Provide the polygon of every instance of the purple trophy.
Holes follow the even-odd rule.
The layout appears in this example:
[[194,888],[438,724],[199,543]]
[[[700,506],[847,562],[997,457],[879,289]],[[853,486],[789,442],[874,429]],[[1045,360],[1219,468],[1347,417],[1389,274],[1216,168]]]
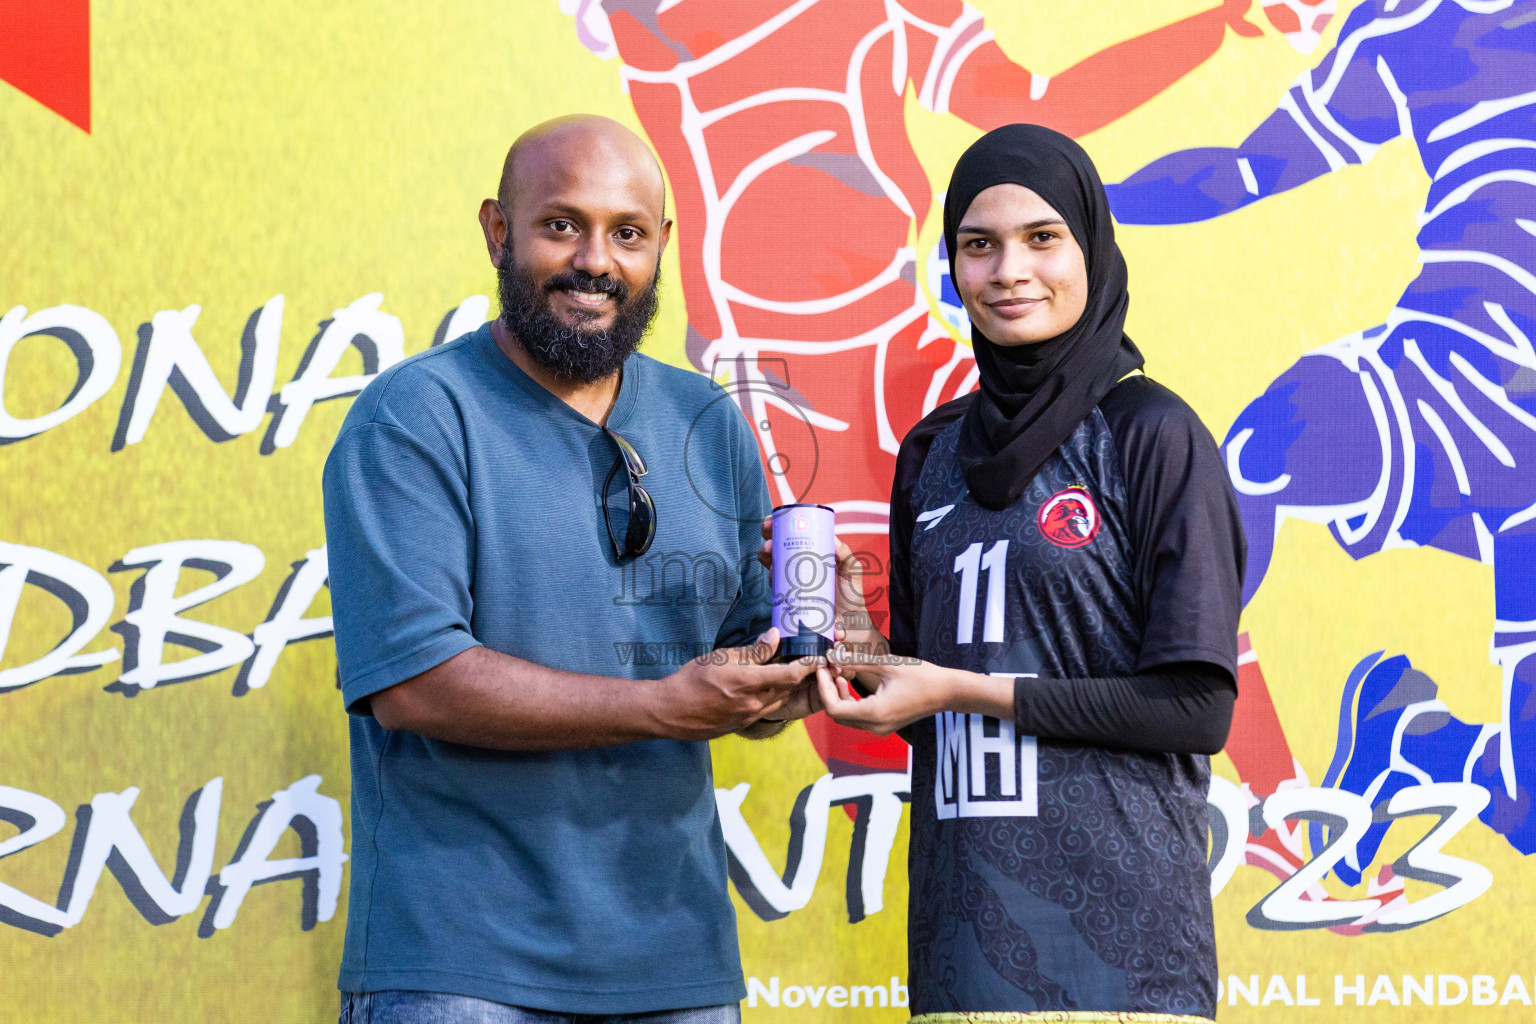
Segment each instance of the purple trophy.
[[790,504],[773,509],[772,532],[773,624],[779,631],[780,643],[774,661],[789,661],[803,656],[822,656],[833,645],[836,578],[835,512],[830,507],[813,504]]

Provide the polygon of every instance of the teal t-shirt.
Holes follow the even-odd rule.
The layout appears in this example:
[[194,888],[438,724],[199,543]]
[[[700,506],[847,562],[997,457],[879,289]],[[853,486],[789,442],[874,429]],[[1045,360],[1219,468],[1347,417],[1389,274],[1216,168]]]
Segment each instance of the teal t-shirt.
[[[745,996],[707,743],[655,740],[588,750],[518,753],[463,746],[379,727],[363,699],[477,645],[561,670],[636,679],[660,678],[702,651],[748,642],[770,625],[766,575],[754,559],[770,500],[752,432],[728,393],[706,378],[637,354],[627,359],[608,427],[638,448],[650,470],[642,480],[658,511],[651,551],[637,561],[616,562],[602,515],[602,487],[619,449],[599,427],[542,388],[506,358],[485,328],[388,368],[358,396],[330,453],[324,472],[325,519],[338,664],[350,725],[353,778],[350,901],[339,987],[344,991],[429,990],[569,1013],[626,1013],[733,1002]],[[607,498],[612,509],[626,510],[622,467]]]

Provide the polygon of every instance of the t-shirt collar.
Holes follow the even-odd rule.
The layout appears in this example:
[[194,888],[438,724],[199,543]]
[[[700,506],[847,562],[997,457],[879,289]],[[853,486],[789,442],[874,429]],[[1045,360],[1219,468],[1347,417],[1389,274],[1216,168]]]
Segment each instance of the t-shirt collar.
[[[525,372],[500,349],[492,333],[491,324],[488,322],[475,331],[470,341],[482,358],[510,381],[541,407],[554,414],[566,416],[595,429],[601,429],[599,425],[550,392]],[[635,397],[638,392],[642,361],[637,352],[629,356],[624,363],[619,390],[607,420],[607,427],[618,429],[628,420],[635,404]]]

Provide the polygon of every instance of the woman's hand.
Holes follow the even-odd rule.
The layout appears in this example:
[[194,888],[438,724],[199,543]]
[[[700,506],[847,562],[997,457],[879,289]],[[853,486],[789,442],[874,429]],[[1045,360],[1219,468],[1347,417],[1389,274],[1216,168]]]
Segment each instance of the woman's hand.
[[[845,649],[840,645],[827,653],[828,667],[817,668],[817,688],[826,713],[838,723],[882,735],[891,733],[911,723],[946,709],[950,701],[949,672],[919,659]],[[850,690],[850,681],[856,679],[870,696],[858,700]]]

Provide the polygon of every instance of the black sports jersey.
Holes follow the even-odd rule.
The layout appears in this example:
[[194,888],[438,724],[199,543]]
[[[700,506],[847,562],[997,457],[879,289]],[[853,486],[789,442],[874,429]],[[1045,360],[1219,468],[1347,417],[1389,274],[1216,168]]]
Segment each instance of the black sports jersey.
[[[1205,756],[1138,753],[1016,736],[1012,721],[945,712],[911,727],[913,761],[909,975],[913,1014],[1052,1010],[1133,1011],[1210,1017],[1216,1001],[1216,966],[1206,853],[1209,763]],[[893,650],[949,667],[1008,676],[1113,677],[1172,662],[1204,661],[1235,674],[1243,542],[1237,509],[1213,439],[1183,400],[1143,376],[1119,383],[1046,463],[1014,504],[994,512],[971,500],[955,451],[965,399],[950,403],[920,423],[902,445],[892,503],[891,637]]]

